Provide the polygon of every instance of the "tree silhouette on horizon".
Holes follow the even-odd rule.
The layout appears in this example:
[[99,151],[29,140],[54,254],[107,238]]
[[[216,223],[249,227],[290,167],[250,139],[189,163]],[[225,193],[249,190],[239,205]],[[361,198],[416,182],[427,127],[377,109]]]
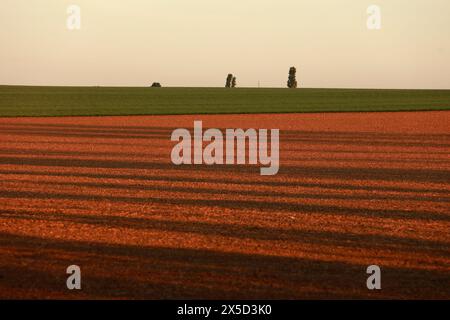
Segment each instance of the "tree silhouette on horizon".
[[226,81],[226,83],[225,87],[227,88],[231,88],[233,77],[233,75],[232,74],[228,74]]
[[297,71],[295,67],[291,67],[289,71],[289,75],[287,84],[288,88],[297,88],[296,71]]
[[234,88],[236,87],[237,83],[237,78],[234,76],[232,79],[231,87]]

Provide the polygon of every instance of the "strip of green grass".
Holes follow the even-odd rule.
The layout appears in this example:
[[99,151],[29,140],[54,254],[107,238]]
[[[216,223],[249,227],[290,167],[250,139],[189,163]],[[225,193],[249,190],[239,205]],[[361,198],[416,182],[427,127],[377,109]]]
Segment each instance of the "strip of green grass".
[[312,112],[342,112],[436,110],[450,110],[450,90],[377,90],[339,89],[267,89],[245,88],[228,89],[222,88],[153,88],[99,87],[38,87],[16,86],[0,86],[0,116],[76,116],[121,115],[170,114],[210,114],[233,113],[289,113]]

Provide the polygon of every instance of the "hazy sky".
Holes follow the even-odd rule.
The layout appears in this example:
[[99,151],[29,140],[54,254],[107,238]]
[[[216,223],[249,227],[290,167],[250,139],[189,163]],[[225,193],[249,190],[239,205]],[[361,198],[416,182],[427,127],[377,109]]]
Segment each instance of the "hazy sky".
[[[237,75],[239,86],[256,86],[285,87],[290,66],[297,66],[300,86],[309,87],[438,88],[450,89],[450,0],[174,0],[0,0],[0,84],[59,85],[146,86],[157,80],[165,86],[223,86],[228,72]],[[381,7],[381,30],[368,30],[366,23],[368,16],[366,10],[372,3]],[[71,3],[81,7],[81,30],[69,30],[66,25],[68,15],[66,11]]]

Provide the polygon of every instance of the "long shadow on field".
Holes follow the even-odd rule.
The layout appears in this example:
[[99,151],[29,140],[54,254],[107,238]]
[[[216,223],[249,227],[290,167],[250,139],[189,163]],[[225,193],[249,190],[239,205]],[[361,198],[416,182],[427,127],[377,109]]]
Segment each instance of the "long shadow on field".
[[[282,145],[280,150],[287,152],[294,151],[295,155],[304,154],[311,158],[311,154],[321,154],[329,156],[336,154],[347,154],[351,155],[355,154],[368,156],[369,155],[385,155],[389,154],[389,156],[404,155],[414,155],[417,157],[411,158],[406,158],[404,159],[423,161],[428,161],[430,158],[420,158],[419,155],[450,155],[450,151],[410,151],[398,150],[392,151],[360,150],[352,150],[344,148],[332,149],[304,147],[295,148],[288,146],[287,147]],[[1,148],[0,153],[17,154],[37,154],[42,155],[43,153],[47,154],[78,155],[92,156],[97,155],[112,156],[137,155],[135,154],[131,154],[125,150],[125,152],[95,151],[73,151],[69,149],[61,150],[49,150],[44,148],[40,149],[36,148]],[[124,142],[104,142],[90,141],[89,143],[71,141],[63,144],[64,146],[79,145],[98,145],[115,146],[119,145],[123,146]],[[35,145],[37,141],[25,140],[20,140],[20,143],[31,144]],[[39,144],[58,144],[58,142],[53,141],[39,141]],[[13,143],[17,143],[17,140],[9,139],[2,139],[2,142]],[[141,144],[133,142],[133,146],[149,146],[149,143],[141,143]],[[374,160],[397,160],[394,158],[374,158]],[[290,155],[288,159],[297,159],[291,156]],[[442,158],[434,158],[437,160],[445,160]],[[148,155],[155,153],[144,153]],[[352,160],[352,158],[345,158],[348,160]],[[301,157],[296,157],[299,159],[304,159]],[[335,159],[334,157],[330,159]]]
[[[442,183],[448,183],[450,180],[450,170],[419,169],[377,168],[349,168],[343,167],[339,168],[323,166],[319,167],[315,166],[303,166],[281,165],[279,175],[284,174],[297,177],[328,178],[340,178],[346,180],[366,180],[403,181],[412,181]],[[141,161],[111,160],[71,159],[54,157],[50,158],[34,158],[7,156],[0,156],[0,164],[17,165],[15,166],[26,165],[52,167],[66,167],[70,168],[79,167],[85,168],[132,169],[176,170],[187,171],[214,171],[218,170],[222,172],[244,172],[253,173],[259,176],[259,166],[242,165],[230,166],[182,165],[184,166],[176,166],[170,163],[165,163]]]
[[34,172],[26,170],[0,170],[0,174],[5,175],[20,175],[39,176],[62,177],[75,177],[99,179],[113,179],[121,181],[127,180],[144,181],[189,183],[189,184],[202,183],[225,184],[244,186],[253,186],[282,187],[294,187],[317,188],[328,190],[354,190],[392,192],[404,192],[421,194],[430,192],[447,196],[450,194],[448,190],[433,188],[412,188],[392,186],[372,185],[354,185],[342,183],[330,183],[320,182],[316,183],[294,182],[279,180],[242,180],[222,178],[218,179],[211,177],[206,178],[200,177],[161,176],[161,175],[156,176],[132,174],[99,173],[63,172],[53,172],[49,171],[41,172]]
[[334,246],[354,248],[368,248],[372,249],[379,248],[401,251],[413,251],[427,253],[427,255],[434,254],[441,257],[450,257],[448,249],[450,238],[445,241],[434,241],[410,238],[403,238],[390,235],[374,234],[355,234],[331,232],[324,232],[277,228],[216,223],[208,223],[196,221],[175,221],[118,216],[106,215],[85,215],[63,214],[26,210],[1,210],[0,219],[30,220],[37,221],[52,221],[97,225],[105,227],[134,229],[141,230],[154,230],[168,232],[176,232],[198,234],[212,236],[221,236],[242,239],[247,239],[277,241],[291,241],[301,243],[310,243],[330,246],[330,251]]
[[298,144],[304,143],[311,144],[326,145],[330,146],[334,145],[365,146],[385,146],[408,147],[435,147],[446,148],[450,147],[449,141],[450,135],[440,134],[439,135],[419,134],[410,136],[402,133],[395,134],[352,132],[332,132],[298,131],[295,133],[292,131],[283,131],[280,135],[280,141],[297,143]]
[[[128,191],[128,190],[143,191],[157,191],[161,193],[175,192],[200,194],[209,195],[212,200],[218,195],[247,196],[268,197],[269,192],[267,190],[259,191],[252,188],[228,189],[216,187],[207,187],[199,185],[179,186],[144,185],[140,184],[96,182],[68,182],[42,181],[18,179],[3,179],[3,182],[22,183],[36,183],[40,185],[57,186],[75,186],[84,188],[89,188],[99,190],[108,190],[108,189]],[[415,191],[415,194],[409,195],[382,195],[374,194],[370,195],[344,194],[333,194],[332,192],[314,193],[308,193],[304,192],[298,193],[289,193],[276,190],[276,200],[284,198],[302,200],[306,199],[325,200],[395,200],[406,201],[410,200],[417,201],[422,201],[438,203],[450,203],[450,192],[445,196],[425,196]]]
[[314,213],[340,215],[346,216],[351,215],[362,217],[371,217],[397,219],[405,219],[433,221],[450,221],[450,215],[414,210],[397,210],[362,208],[350,208],[341,206],[294,203],[275,202],[270,199],[265,201],[261,200],[244,200],[188,199],[162,198],[151,196],[142,197],[122,196],[117,195],[111,196],[88,194],[74,194],[51,192],[13,191],[4,190],[0,192],[0,198],[9,199],[26,199],[59,200],[94,201],[121,202],[139,204],[149,204],[153,203],[167,205],[180,206],[219,207],[240,210],[258,210],[262,212],[288,212],[294,214],[301,214]]
[[[138,132],[147,133],[162,133],[171,132],[177,127],[169,126],[142,126],[130,125],[124,122],[124,125],[108,126],[73,124],[52,124],[48,123],[44,124],[32,123],[9,123],[7,124],[2,124],[2,128],[8,129],[27,130],[39,130],[44,132],[54,130],[60,132],[64,132],[72,130],[77,131],[99,133],[105,132],[106,133]],[[438,133],[434,134],[428,133],[391,133],[379,132],[357,131],[320,131],[316,130],[312,131],[300,130],[282,130],[284,136],[288,138],[294,137],[301,137],[305,135],[310,135],[319,138],[325,138],[329,137],[340,138],[353,138],[357,137],[370,139],[379,138],[377,139],[412,140],[431,140],[442,139],[446,141],[450,138],[450,134]],[[228,128],[217,128],[224,131]],[[193,129],[188,127],[187,129]],[[245,130],[246,128],[241,128]]]
[[[331,262],[325,262],[294,258],[196,249],[148,247],[54,240],[0,233],[0,240],[2,251],[11,253],[0,261],[2,287],[19,288],[25,290],[37,289],[71,295],[65,287],[67,265],[76,264],[82,268],[83,294],[92,296],[146,298],[220,298],[224,299],[283,298],[287,299],[302,298],[350,298],[371,296],[365,287],[366,275],[365,266]],[[386,296],[409,297],[448,298],[449,292],[446,285],[447,273],[425,270],[416,270],[383,268],[383,283]],[[7,296],[9,292],[0,292],[0,296]],[[382,293],[373,297],[382,297]]]
[[[336,144],[374,146],[390,146],[411,147],[418,146],[439,147],[446,148],[450,147],[449,141],[450,135],[446,134],[419,134],[360,132],[311,131],[291,130],[281,130],[281,141],[314,144],[321,144],[332,145]],[[150,127],[119,126],[115,127],[109,126],[98,126],[66,125],[62,124],[58,125],[20,124],[7,124],[0,127],[0,134],[8,134],[28,136],[69,137],[91,138],[114,139],[170,139],[171,132],[177,128],[165,127]],[[226,129],[222,127],[222,132]]]
[[112,132],[122,131],[145,132],[152,132],[156,131],[163,132],[169,132],[175,128],[172,126],[142,126],[132,125],[125,123],[122,125],[110,126],[106,126],[78,124],[67,124],[47,123],[43,124],[35,123],[9,123],[7,124],[3,124],[2,127],[13,129],[27,129],[47,131],[48,130],[58,130],[63,131],[67,130],[84,131],[105,132],[103,131]]
[[155,139],[170,139],[171,132],[147,131],[149,132],[122,132],[116,131],[112,133],[105,132],[101,131],[94,132],[94,131],[87,132],[79,131],[73,131],[73,132],[66,130],[62,131],[52,130],[22,129],[12,129],[2,128],[0,131],[0,135],[3,134],[25,136],[35,136],[58,137],[65,138],[69,137],[80,138],[88,138],[93,139],[97,138],[106,139],[146,139],[150,140]]
[[[306,156],[297,156],[289,157],[290,165],[291,167],[293,163],[300,165],[303,163],[315,162],[332,163],[340,162],[353,163],[362,163],[397,164],[407,163],[416,164],[446,164],[450,164],[450,159],[438,158],[385,158],[379,158],[369,157],[361,158],[339,157],[334,157],[314,156],[308,155]],[[433,170],[432,168],[427,170]]]
[[[123,157],[136,157],[136,156],[149,158],[157,156],[158,154],[147,152],[131,153],[125,150],[125,152],[88,151],[51,150],[34,149],[1,148],[0,153],[10,155],[24,155],[67,156],[78,157],[82,156],[97,157],[99,156],[112,158]],[[349,162],[376,163],[415,163],[419,164],[424,162],[429,163],[450,163],[450,159],[440,158],[422,158],[418,157],[410,158],[406,158],[402,157],[398,158],[380,158],[370,157],[360,158],[340,157],[332,156],[334,157],[314,156],[306,153],[306,155],[300,156],[290,156],[289,159],[292,167],[292,160],[299,164],[302,162],[318,161],[322,162],[331,163],[341,161]],[[304,152],[299,151],[298,154],[303,154]],[[441,153],[446,155],[448,153]],[[336,151],[335,153],[341,153]]]
[[[77,167],[87,168],[124,169],[142,169],[165,170],[187,170],[191,171],[206,170],[212,171],[217,170],[215,167],[187,165],[181,166],[176,166],[170,163],[142,161],[112,160],[108,160],[100,159],[96,160],[90,159],[65,158],[53,157],[31,158],[7,156],[0,156],[0,164],[21,165],[26,165],[52,167],[68,167],[72,168]],[[242,165],[231,168],[230,166],[223,166],[223,170],[244,169],[252,169],[255,171],[259,168]]]
[[[434,150],[420,151],[416,150],[408,151],[404,150],[386,151],[382,151],[370,149],[362,149],[352,150],[348,148],[327,149],[318,147],[300,147],[296,148],[290,146],[282,150],[289,151],[293,151],[299,153],[311,153],[315,154],[319,153],[328,154],[352,154],[375,155],[386,155],[387,153],[390,155],[449,155],[450,151],[438,151]],[[442,150],[446,150],[444,147]]]

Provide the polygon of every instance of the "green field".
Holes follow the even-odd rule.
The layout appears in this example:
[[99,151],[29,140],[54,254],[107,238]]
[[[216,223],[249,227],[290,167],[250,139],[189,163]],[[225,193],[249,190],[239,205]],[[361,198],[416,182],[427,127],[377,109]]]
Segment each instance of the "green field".
[[276,113],[374,111],[440,110],[450,110],[450,90],[388,90],[344,89],[278,89],[238,88],[234,89],[216,88],[157,88],[105,87],[38,87],[16,86],[0,86],[0,116],[76,116],[117,115],[174,114],[268,113]]

